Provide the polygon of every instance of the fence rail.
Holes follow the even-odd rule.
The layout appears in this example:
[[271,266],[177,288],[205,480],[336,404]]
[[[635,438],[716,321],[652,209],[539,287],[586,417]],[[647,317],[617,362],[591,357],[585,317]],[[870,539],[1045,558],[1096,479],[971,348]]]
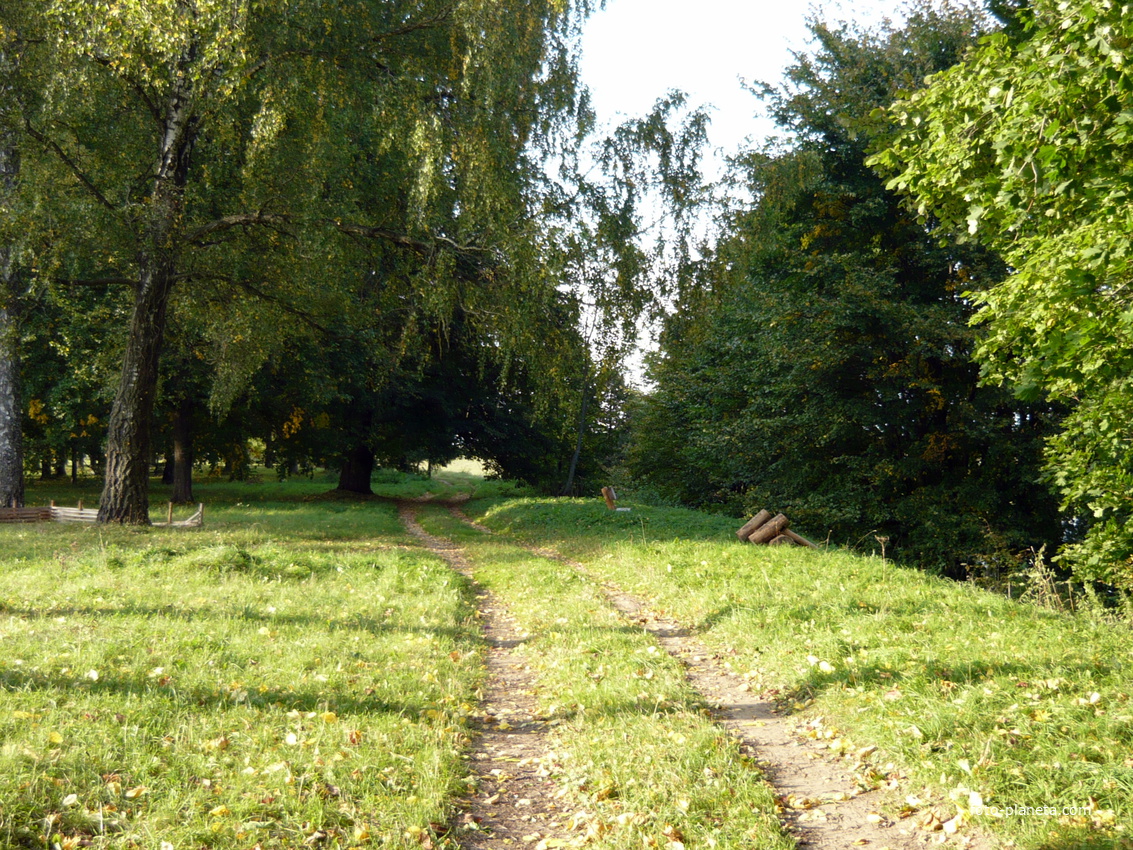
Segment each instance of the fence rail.
[[[98,509],[83,509],[81,501],[77,507],[60,507],[53,504],[43,507],[0,508],[0,524],[7,523],[70,522],[97,523]],[[187,519],[174,521],[172,517],[172,504],[170,504],[166,522],[155,522],[154,526],[179,527],[199,527],[203,525],[204,505],[199,504],[196,512]]]

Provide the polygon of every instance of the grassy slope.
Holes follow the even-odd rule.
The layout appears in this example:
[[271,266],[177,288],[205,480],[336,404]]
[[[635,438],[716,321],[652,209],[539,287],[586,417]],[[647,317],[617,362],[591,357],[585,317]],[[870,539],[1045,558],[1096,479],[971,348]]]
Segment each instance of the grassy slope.
[[[0,846],[44,847],[47,837],[68,848],[88,839],[101,846],[299,847],[327,832],[323,846],[420,846],[421,831],[445,817],[462,781],[463,718],[474,701],[481,671],[468,585],[403,536],[390,504],[303,499],[327,491],[326,480],[287,484],[209,484],[197,493],[207,504],[205,529],[191,532],[60,526],[0,526]],[[733,521],[689,512],[636,507],[628,514],[609,514],[599,502],[513,499],[476,499],[465,508],[499,530],[556,547],[691,626],[761,688],[776,689],[833,748],[880,747],[862,781],[897,781],[900,796],[932,800],[941,820],[967,808],[975,791],[988,806],[1091,806],[1084,815],[980,819],[1024,848],[1119,847],[1133,828],[1133,708],[1128,697],[1133,646],[1127,627],[1052,613],[867,558],[738,544]],[[507,597],[534,636],[527,646],[547,694],[563,705],[560,768],[592,811],[625,828],[599,832],[598,846],[663,839],[674,824],[694,844],[740,845],[773,839],[764,794],[741,776],[749,768],[703,718],[672,662],[651,652],[643,635],[616,630],[588,584],[499,540],[487,544],[432,510],[433,528],[475,545],[481,578]],[[744,791],[734,804],[689,777],[697,772]],[[34,490],[30,501],[74,504],[74,489]]]
[[[835,748],[881,747],[861,779],[884,783],[892,777],[924,819],[931,800],[941,821],[968,810],[979,794],[986,807],[1054,807],[1059,814],[975,818],[987,827],[1025,847],[1118,847],[1133,833],[1133,705],[1130,701],[1133,642],[1127,625],[1115,626],[1088,617],[1059,614],[885,563],[876,558],[740,544],[733,535],[738,522],[685,511],[635,507],[631,513],[610,514],[600,503],[526,499],[470,505],[490,527],[558,548],[697,631],[704,641],[731,655],[733,667],[817,721],[812,727]],[[1062,815],[1062,807],[1089,807],[1090,812]]]

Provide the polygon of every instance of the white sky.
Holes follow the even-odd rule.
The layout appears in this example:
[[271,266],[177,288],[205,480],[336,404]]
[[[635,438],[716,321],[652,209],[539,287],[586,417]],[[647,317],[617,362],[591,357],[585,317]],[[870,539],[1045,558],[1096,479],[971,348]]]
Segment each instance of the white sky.
[[[806,0],[606,0],[606,8],[590,18],[583,37],[582,76],[591,90],[595,109],[602,123],[645,114],[657,99],[674,87],[688,93],[691,105],[711,104],[716,107],[709,132],[711,146],[733,153],[747,136],[759,142],[774,132],[774,126],[761,112],[761,103],[741,86],[740,79],[778,83],[793,51],[806,50],[808,42],[805,20],[812,4]],[[901,4],[895,0],[831,0],[821,3],[823,20],[847,20],[873,25],[887,16],[899,20]]]

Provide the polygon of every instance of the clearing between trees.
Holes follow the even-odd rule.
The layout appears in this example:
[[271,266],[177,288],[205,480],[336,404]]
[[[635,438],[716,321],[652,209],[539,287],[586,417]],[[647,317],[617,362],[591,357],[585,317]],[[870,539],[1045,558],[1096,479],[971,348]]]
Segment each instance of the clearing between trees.
[[534,499],[488,484],[458,512],[435,502],[365,501],[311,500],[320,483],[207,484],[210,524],[197,532],[30,525],[0,527],[0,724],[0,843],[12,847],[441,847],[620,848],[921,846],[1055,848],[1128,847],[1133,781],[1133,712],[1128,699],[1129,628],[1100,610],[1063,614],[894,566],[877,557],[740,544],[731,519],[636,505],[631,513],[610,513],[600,501]]

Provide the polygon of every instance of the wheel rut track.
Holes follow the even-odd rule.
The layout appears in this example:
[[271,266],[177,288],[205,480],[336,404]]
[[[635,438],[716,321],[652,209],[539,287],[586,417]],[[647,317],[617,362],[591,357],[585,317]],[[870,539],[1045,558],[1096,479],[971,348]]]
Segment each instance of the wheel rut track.
[[[834,760],[797,732],[771,700],[752,692],[742,677],[729,668],[727,659],[704,645],[678,622],[651,611],[647,602],[590,573],[585,566],[552,550],[519,543],[534,554],[561,562],[599,584],[610,604],[628,620],[652,634],[664,649],[684,664],[689,681],[713,709],[716,722],[739,740],[746,754],[755,759],[781,800],[800,801],[797,808],[785,805],[780,819],[802,847],[818,850],[847,850],[860,847],[895,850],[913,850],[938,845],[941,835],[914,828],[916,818],[875,820],[884,801],[881,791],[862,791],[853,780],[851,765]],[[986,850],[994,845],[983,836],[968,829],[948,839],[947,846]],[[454,506],[449,508],[454,517],[484,533],[494,534]]]
[[556,787],[544,767],[550,751],[545,718],[540,718],[534,693],[535,681],[517,650],[527,639],[498,598],[474,581],[471,566],[460,548],[449,541],[429,534],[416,521],[420,503],[401,502],[398,513],[405,528],[427,548],[472,581],[476,595],[476,608],[487,648],[486,675],[476,716],[471,719],[472,744],[468,760],[470,771],[479,779],[475,791],[462,800],[455,820],[453,836],[465,850],[495,850],[499,848],[536,847],[541,840],[572,838],[564,825],[565,813],[559,809]]

